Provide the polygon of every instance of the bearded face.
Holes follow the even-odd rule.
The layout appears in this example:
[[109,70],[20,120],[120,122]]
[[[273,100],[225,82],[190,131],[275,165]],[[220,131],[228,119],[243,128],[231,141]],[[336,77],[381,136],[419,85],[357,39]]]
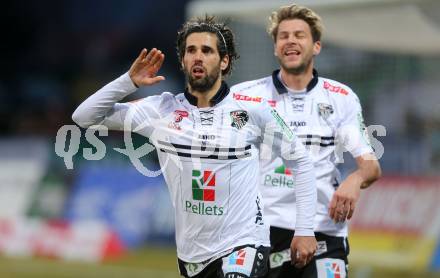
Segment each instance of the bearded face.
[[202,65],[195,65],[189,69],[186,68],[184,69],[185,75],[191,88],[195,91],[201,92],[205,92],[212,88],[215,83],[220,77],[220,63],[216,66],[209,70]]
[[183,69],[188,82],[192,90],[203,93],[211,89],[220,77],[221,75],[221,64],[220,55],[217,48],[217,38],[216,34],[205,32],[193,33],[189,35],[186,40],[186,46],[184,56],[182,62]]

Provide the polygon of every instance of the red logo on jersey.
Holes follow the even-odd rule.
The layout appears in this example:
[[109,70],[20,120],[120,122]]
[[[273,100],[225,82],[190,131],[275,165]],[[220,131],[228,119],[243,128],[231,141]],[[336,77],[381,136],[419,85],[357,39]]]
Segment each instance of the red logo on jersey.
[[244,264],[246,253],[246,251],[242,249],[243,250],[239,250],[236,252],[232,253],[229,259],[229,263],[233,265],[238,265],[243,266]]
[[183,110],[175,110],[174,113],[175,118],[174,119],[175,123],[181,122],[183,119],[184,118],[188,117],[189,113],[187,111]]
[[276,105],[276,101],[274,100],[268,100],[268,104],[272,107],[275,107]]
[[256,102],[260,102],[262,101],[262,97],[253,97],[239,94],[235,93],[233,93],[233,98],[236,100],[249,101]]
[[[236,100],[248,101],[257,102],[262,102],[262,97],[253,97],[239,94],[235,93],[233,93],[233,98]],[[275,107],[276,105],[276,101],[274,100],[267,100],[268,104],[272,107]]]
[[344,95],[348,95],[348,91],[343,88],[339,86],[335,86],[330,84],[329,82],[325,81],[324,82],[324,89],[326,89],[332,92],[339,93]]
[[326,270],[326,277],[329,278],[341,278],[342,275],[341,270],[341,266],[337,263],[333,262],[333,263],[328,262],[325,264]]
[[[201,170],[192,170],[192,191],[194,200],[209,201],[215,201],[215,186],[216,184],[215,175],[212,171],[208,170],[203,171],[203,176]],[[208,186],[205,188],[203,187]]]
[[168,125],[168,128],[178,130],[179,130],[180,132],[181,128],[178,124],[174,122],[170,122]]

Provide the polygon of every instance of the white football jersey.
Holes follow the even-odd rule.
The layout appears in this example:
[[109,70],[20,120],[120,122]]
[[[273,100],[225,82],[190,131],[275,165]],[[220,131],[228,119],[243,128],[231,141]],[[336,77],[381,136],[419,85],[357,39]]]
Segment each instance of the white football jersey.
[[[287,89],[280,80],[279,70],[275,70],[272,75],[261,79],[241,83],[231,87],[231,93],[234,99],[251,102],[261,102],[265,100],[278,111],[280,115],[307,148],[314,162],[318,194],[317,214],[315,220],[315,231],[321,232],[334,236],[347,236],[347,222],[337,224],[329,217],[328,206],[334,192],[341,182],[340,174],[336,166],[341,160],[344,149],[348,151],[355,157],[372,151],[363,121],[360,102],[355,93],[348,87],[336,81],[320,77],[314,72],[314,77],[303,92],[292,92]],[[278,157],[271,160],[262,160],[260,188],[264,201],[266,218],[271,226],[294,230],[296,220],[295,207],[296,173],[289,170]]]
[[[72,117],[76,123],[83,127],[99,124],[115,130],[124,130],[133,131],[149,138],[156,148],[164,177],[167,184],[175,211],[176,239],[178,257],[185,262],[199,263],[221,255],[235,247],[249,244],[269,246],[269,232],[263,212],[263,206],[258,188],[259,180],[259,162],[260,148],[271,143],[282,147],[275,148],[276,155],[283,157],[284,163],[300,176],[296,185],[297,193],[296,199],[301,201],[297,228],[300,234],[313,235],[313,219],[316,209],[316,187],[313,172],[313,165],[304,147],[278,115],[276,111],[266,103],[253,103],[233,99],[225,82],[211,101],[214,106],[206,108],[196,108],[197,99],[187,92],[176,95],[167,92],[130,103],[116,103],[136,90],[128,74],[124,74],[92,95],[77,108]],[[283,135],[266,140],[263,135],[265,131]]]

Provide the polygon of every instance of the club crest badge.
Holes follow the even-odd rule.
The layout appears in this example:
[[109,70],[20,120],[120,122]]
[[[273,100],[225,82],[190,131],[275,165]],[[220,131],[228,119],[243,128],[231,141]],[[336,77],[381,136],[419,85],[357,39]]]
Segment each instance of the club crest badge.
[[248,113],[246,111],[242,110],[235,110],[237,111],[232,111],[230,112],[231,122],[231,126],[237,128],[237,129],[241,129],[244,125],[245,126],[249,119]]
[[323,119],[327,119],[330,115],[334,113],[334,111],[332,105],[324,103],[318,103],[318,110],[319,114]]

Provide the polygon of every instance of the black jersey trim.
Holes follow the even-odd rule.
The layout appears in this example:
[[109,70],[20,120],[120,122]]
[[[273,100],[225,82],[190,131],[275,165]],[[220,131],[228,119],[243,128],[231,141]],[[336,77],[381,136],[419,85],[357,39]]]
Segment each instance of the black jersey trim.
[[325,143],[319,142],[315,142],[307,141],[303,143],[305,144],[304,145],[308,146],[313,145],[318,145],[322,147],[334,146],[336,144],[333,142]]
[[323,140],[333,140],[335,139],[334,136],[322,136],[316,135],[309,134],[305,135],[297,135],[298,138],[303,138],[312,139],[317,138]]
[[245,152],[241,154],[229,155],[216,155],[212,154],[210,155],[202,154],[198,154],[179,152],[163,148],[160,148],[160,151],[163,152],[175,155],[182,157],[193,158],[213,159],[220,160],[232,160],[244,158],[252,156],[250,152]]
[[[228,95],[230,90],[229,87],[226,82],[222,81],[219,89],[216,93],[211,99],[210,102],[211,106],[213,106],[219,103]],[[185,97],[191,105],[197,106],[197,97],[196,97],[189,92],[188,88],[186,88],[184,94]]]
[[201,146],[192,146],[172,143],[161,141],[159,139],[159,151],[183,157],[189,157],[211,159],[225,160],[230,159],[238,159],[248,157],[252,155],[249,151],[251,148],[251,144],[244,147],[232,148],[223,147]]
[[[278,75],[280,71],[280,69],[276,69],[278,70],[273,71],[272,76],[272,80],[274,85],[276,89],[279,94],[283,94],[288,92],[287,88],[285,87],[283,83],[279,80]],[[313,76],[311,80],[308,84],[306,88],[307,92],[311,91],[317,84],[318,82],[318,73],[316,69],[313,69]]]
[[171,143],[159,140],[158,143],[164,145],[164,146],[173,147],[177,149],[191,150],[195,150],[206,151],[206,150],[216,152],[234,152],[245,151],[251,149],[251,145],[248,145],[244,147],[234,148],[230,148],[216,147],[214,148],[210,146],[194,146]]
[[304,145],[308,146],[313,145],[317,145],[323,147],[334,146],[335,144],[335,138],[332,136],[323,136],[308,134],[306,135],[298,135],[298,138],[302,139]]

